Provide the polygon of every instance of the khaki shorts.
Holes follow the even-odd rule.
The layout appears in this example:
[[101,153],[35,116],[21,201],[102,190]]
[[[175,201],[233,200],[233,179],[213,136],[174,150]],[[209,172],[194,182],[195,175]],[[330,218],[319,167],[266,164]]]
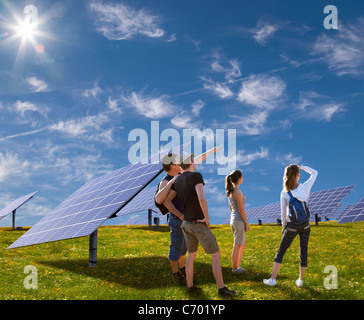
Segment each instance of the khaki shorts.
[[234,221],[230,224],[234,237],[234,245],[243,245],[244,241],[245,239],[246,241],[245,232],[245,225],[244,221]]
[[198,245],[200,242],[206,254],[213,254],[219,251],[219,247],[215,237],[211,231],[206,225],[205,223],[197,222],[192,222],[184,221],[182,224],[182,228],[184,235],[188,251],[190,253],[196,252],[198,249]]

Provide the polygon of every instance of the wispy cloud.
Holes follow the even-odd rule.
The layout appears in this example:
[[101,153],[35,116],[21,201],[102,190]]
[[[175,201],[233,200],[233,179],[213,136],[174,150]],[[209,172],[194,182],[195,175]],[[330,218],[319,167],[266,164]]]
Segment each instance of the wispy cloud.
[[97,141],[106,143],[110,143],[113,141],[112,136],[112,129],[104,129],[103,125],[109,122],[110,120],[106,114],[101,113],[95,115],[82,117],[75,119],[70,119],[63,121],[59,121],[59,122],[48,127],[49,130],[62,133],[71,137],[76,137],[83,138],[86,140]]
[[27,85],[30,85],[34,93],[35,92],[47,92],[49,91],[48,84],[44,81],[34,76],[33,76],[26,78]]
[[281,154],[276,156],[276,161],[280,162],[282,165],[286,166],[291,164],[295,164],[300,165],[303,159],[303,157],[299,155],[300,156],[295,156],[294,154],[290,153],[289,154],[285,154],[281,155]]
[[121,3],[116,4],[108,3],[104,3],[100,1],[93,1],[89,4],[89,8],[95,23],[98,31],[102,33],[108,40],[125,40],[134,38],[137,35],[143,35],[152,38],[159,38],[164,36],[165,32],[159,25],[160,18],[159,17],[148,12],[144,9],[137,10],[125,5]]
[[[271,130],[267,126],[268,120],[270,113],[277,109],[285,108],[286,95],[285,97],[286,82],[277,76],[271,76],[267,74],[253,74],[248,77],[238,81],[242,83],[237,93],[231,91],[231,97],[236,97],[237,101],[241,102],[244,109],[244,116],[239,116],[234,114],[228,115],[232,120],[225,123],[216,124],[218,127],[229,128],[233,127],[237,129],[238,134],[253,136],[267,133]],[[282,124],[279,125],[281,128]]]
[[329,97],[319,94],[315,91],[303,92],[302,91],[298,94],[300,95],[298,102],[295,105],[298,117],[303,118],[310,119],[318,121],[323,121],[327,122],[331,121],[334,116],[342,113],[346,111],[344,104],[334,101]]
[[96,80],[92,88],[83,90],[82,92],[82,96],[88,98],[92,98],[96,100],[99,100],[98,97],[103,91],[98,84],[98,80],[97,82]]
[[201,110],[204,108],[205,104],[202,100],[200,100],[200,99],[192,103],[192,112],[195,116],[199,116]]
[[203,85],[204,88],[210,91],[222,99],[232,98],[234,95],[233,91],[232,91],[228,85],[228,84],[217,82],[207,78],[203,77],[202,78],[205,82]]
[[198,128],[202,125],[200,121],[196,121],[196,117],[198,117],[200,113],[200,111],[204,106],[205,105],[202,100],[196,100],[192,105],[192,106],[191,110],[184,110],[175,115],[171,120],[171,122],[175,127],[182,128],[190,128],[188,129]]
[[226,66],[223,66],[223,62],[222,61],[220,53],[218,57],[218,58],[212,62],[211,67],[213,71],[218,73],[222,73],[225,75],[225,79],[230,82],[237,78],[241,76],[241,72],[240,65],[239,61],[237,59],[233,59],[229,60],[225,58],[224,60],[228,60],[225,62]]
[[329,33],[324,33],[319,36],[313,44],[311,53],[322,57],[322,62],[327,63],[330,70],[334,71],[338,76],[349,75],[353,75],[355,76],[364,74],[364,40],[363,36],[364,24],[364,18],[362,17],[353,23],[344,24],[342,21],[338,30],[334,33],[328,34]]
[[119,106],[118,100],[114,99],[112,99],[109,95],[107,105],[109,110],[114,113],[118,114],[122,114],[122,110]]
[[238,100],[253,106],[269,110],[277,107],[283,97],[284,92],[286,87],[285,81],[280,78],[276,76],[271,76],[263,74],[253,75],[250,76],[242,82],[242,86],[238,94]]
[[158,97],[143,96],[142,93],[133,92],[127,96],[123,95],[122,100],[127,103],[127,105],[135,109],[139,114],[152,119],[156,119],[170,117],[178,108],[173,104],[169,101],[169,97],[166,95],[162,95]]
[[215,95],[222,99],[233,98],[235,95],[233,91],[235,82],[236,83],[240,80],[241,74],[240,62],[236,59],[230,59],[225,56],[221,51],[221,49],[215,49],[212,53],[212,61],[210,64],[210,68],[209,73],[213,75],[209,76],[202,76],[199,78],[204,82],[203,87]]
[[16,154],[7,152],[5,153],[1,153],[0,151],[0,182],[4,181],[10,176],[22,176],[24,179],[24,176],[28,174],[29,170],[26,170],[30,168],[30,163],[28,160],[24,160],[20,159],[19,158]]
[[109,116],[105,113],[99,113],[99,114],[76,118],[74,119],[61,120],[53,124],[37,129],[11,135],[0,138],[0,143],[8,140],[26,136],[33,135],[46,131],[53,132],[57,132],[62,134],[67,137],[76,137],[90,141],[97,141],[105,143],[112,143],[113,141],[112,134],[113,128],[104,129],[104,125],[110,122]]
[[184,128],[188,129],[196,127],[195,126],[192,121],[192,119],[189,115],[183,114],[185,115],[177,115],[171,119],[171,123],[176,127],[180,128]]
[[22,101],[18,100],[13,104],[14,110],[18,113],[24,118],[25,112],[29,111],[38,112],[39,110],[39,108],[34,104],[28,101]]
[[7,136],[2,138],[0,138],[0,142],[4,142],[4,141],[20,137],[36,134],[41,132],[44,131],[48,130],[48,127],[44,127],[46,128],[42,128],[25,132],[12,135]]
[[261,147],[258,151],[250,153],[247,153],[243,150],[239,150],[236,155],[236,163],[239,165],[249,165],[254,161],[260,159],[264,159],[268,157],[269,155],[269,151],[267,148]]
[[237,129],[237,133],[239,134],[251,136],[263,134],[268,132],[270,130],[266,126],[268,119],[269,113],[265,109],[264,111],[254,112],[240,116],[232,115],[230,116],[233,120],[226,123],[225,127],[229,128],[233,127]]
[[261,45],[265,45],[268,39],[272,37],[276,33],[279,28],[279,26],[275,24],[270,23],[264,19],[260,19],[258,22],[256,27],[250,30],[251,33],[256,42]]

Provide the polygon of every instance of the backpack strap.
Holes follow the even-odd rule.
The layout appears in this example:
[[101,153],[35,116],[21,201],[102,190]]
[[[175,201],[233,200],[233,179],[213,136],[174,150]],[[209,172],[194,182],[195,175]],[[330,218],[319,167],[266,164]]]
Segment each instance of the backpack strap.
[[301,202],[305,205],[307,206],[306,201],[301,201],[296,198],[292,195],[291,191],[289,191],[288,194],[289,195],[291,200],[293,201],[296,200]]
[[295,198],[295,196],[294,198],[291,192],[292,191],[288,191],[288,195],[289,195],[291,200],[294,200]]

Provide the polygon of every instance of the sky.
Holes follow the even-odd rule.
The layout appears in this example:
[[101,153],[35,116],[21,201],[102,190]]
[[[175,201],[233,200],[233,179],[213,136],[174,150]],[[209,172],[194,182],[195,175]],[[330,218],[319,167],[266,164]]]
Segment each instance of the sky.
[[[136,142],[128,137],[132,131],[139,128],[147,133],[150,154],[153,123],[158,124],[160,133],[173,129],[180,134],[181,140],[185,129],[209,130],[209,141],[216,141],[217,132],[223,130],[225,135],[223,156],[228,156],[228,129],[236,129],[236,167],[242,171],[244,179],[241,189],[247,198],[246,209],[279,201],[284,167],[292,163],[309,166],[320,172],[312,191],[351,185],[357,185],[343,204],[357,203],[364,195],[363,149],[364,117],[364,4],[362,0],[342,1],[303,1],[282,0],[228,1],[93,0],[88,1],[0,0],[0,208],[18,198],[40,189],[38,194],[17,212],[17,225],[32,226],[86,182],[130,163],[129,152]],[[225,176],[218,173],[219,165],[214,157],[212,164],[203,164],[198,167],[204,178],[211,224],[225,222],[230,213],[224,187]],[[334,12],[323,13],[328,4],[337,8],[338,28],[325,28],[324,20],[334,27]],[[122,224],[137,220],[138,215],[108,220],[104,224]],[[30,19],[23,12],[30,4],[37,15]],[[0,226],[11,226],[11,220],[10,216],[0,221]],[[301,182],[310,176],[305,173],[301,173]],[[150,185],[157,185],[162,175]],[[141,216],[147,222],[145,212]]]

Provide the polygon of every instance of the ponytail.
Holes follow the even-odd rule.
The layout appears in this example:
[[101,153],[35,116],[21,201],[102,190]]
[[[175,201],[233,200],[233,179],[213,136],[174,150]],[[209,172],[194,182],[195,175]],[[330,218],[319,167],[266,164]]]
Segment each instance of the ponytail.
[[226,176],[225,180],[225,184],[226,194],[228,198],[233,191],[234,189],[234,187],[231,180],[231,175],[227,175],[229,176]]
[[228,198],[233,192],[235,187],[235,185],[237,182],[242,176],[242,174],[240,170],[235,170],[230,174],[226,176],[225,180],[225,184],[226,194]]
[[286,167],[285,170],[283,178],[283,189],[288,192],[294,189],[295,189],[296,185],[295,186],[296,181],[296,177],[298,173],[299,175],[299,168],[297,165],[293,164],[290,164],[292,165]]

